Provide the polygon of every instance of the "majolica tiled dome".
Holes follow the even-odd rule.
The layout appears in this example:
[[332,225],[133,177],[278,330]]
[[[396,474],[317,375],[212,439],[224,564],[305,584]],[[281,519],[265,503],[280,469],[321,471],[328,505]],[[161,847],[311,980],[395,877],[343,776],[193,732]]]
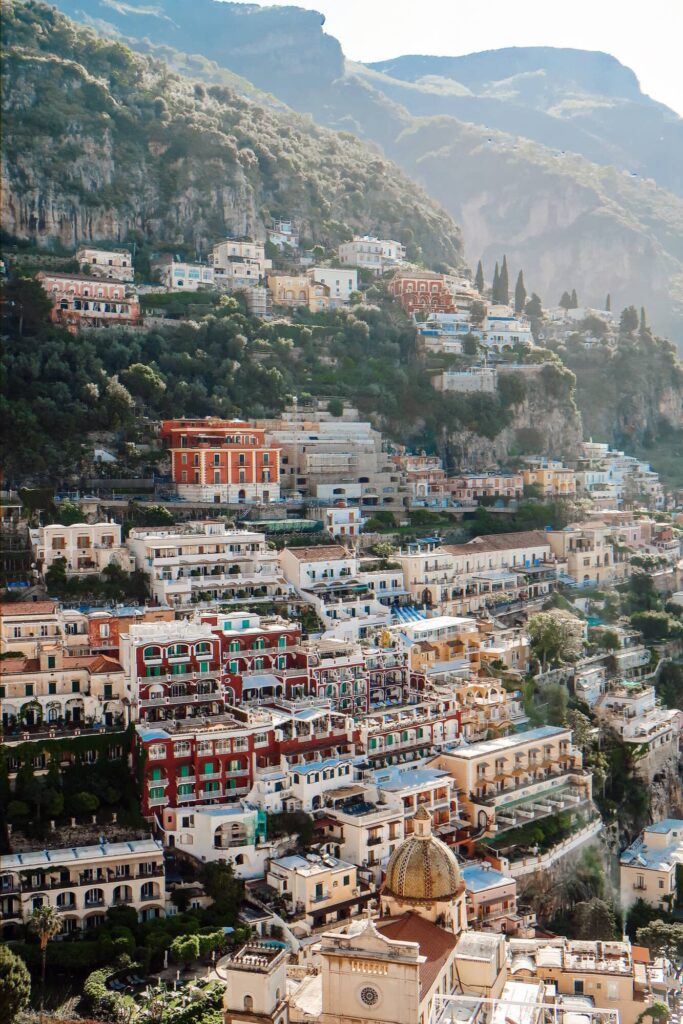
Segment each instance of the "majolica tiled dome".
[[432,835],[430,814],[424,807],[420,807],[414,817],[414,833],[397,848],[390,858],[387,868],[384,892],[406,902],[423,902],[446,901],[458,894],[462,887],[459,869],[455,856],[443,842]]

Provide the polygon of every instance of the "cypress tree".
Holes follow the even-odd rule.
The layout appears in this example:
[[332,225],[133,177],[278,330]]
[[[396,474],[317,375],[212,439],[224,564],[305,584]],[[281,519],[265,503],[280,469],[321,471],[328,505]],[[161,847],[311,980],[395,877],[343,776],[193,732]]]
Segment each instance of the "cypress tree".
[[491,292],[491,301],[495,304],[499,302],[498,298],[500,274],[499,269],[498,262],[496,261],[493,278]]
[[605,311],[611,312],[611,295],[608,293],[605,300]]
[[498,302],[505,305],[509,304],[509,280],[506,256],[504,254],[499,280],[499,295]]
[[481,259],[479,259],[477,267],[474,282],[475,287],[480,294],[482,294],[485,286],[483,267]]
[[570,308],[574,309],[578,309],[578,299],[576,289],[574,288],[571,294],[571,306]]
[[520,268],[515,288],[515,312],[519,313],[524,310],[526,301],[527,294],[523,277],[523,272]]
[[564,291],[559,301],[559,306],[567,310],[573,307],[571,305],[572,300],[568,292]]
[[639,334],[641,339],[645,337],[647,333],[647,327],[645,307],[640,307]]

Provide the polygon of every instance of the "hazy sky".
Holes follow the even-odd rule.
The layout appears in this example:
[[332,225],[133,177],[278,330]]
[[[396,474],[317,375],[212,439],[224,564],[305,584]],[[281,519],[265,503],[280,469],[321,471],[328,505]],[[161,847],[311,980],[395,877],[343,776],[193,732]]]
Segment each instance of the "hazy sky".
[[318,10],[326,16],[326,31],[340,40],[346,56],[359,61],[381,60],[403,54],[456,55],[508,46],[545,45],[607,51],[636,72],[644,92],[683,114],[683,0],[497,0],[300,0],[269,0],[270,4],[298,6]]

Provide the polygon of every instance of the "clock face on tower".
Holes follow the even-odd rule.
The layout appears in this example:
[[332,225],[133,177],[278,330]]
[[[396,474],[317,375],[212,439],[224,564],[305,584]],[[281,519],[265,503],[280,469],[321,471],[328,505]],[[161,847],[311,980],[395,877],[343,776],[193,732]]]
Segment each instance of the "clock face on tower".
[[364,986],[360,992],[360,998],[363,1003],[368,1006],[374,1006],[378,1001],[379,996],[377,990],[370,986]]

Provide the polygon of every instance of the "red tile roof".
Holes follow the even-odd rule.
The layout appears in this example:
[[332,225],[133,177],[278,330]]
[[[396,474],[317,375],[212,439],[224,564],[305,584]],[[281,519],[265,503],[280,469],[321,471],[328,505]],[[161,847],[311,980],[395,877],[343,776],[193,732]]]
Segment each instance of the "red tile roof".
[[426,958],[420,965],[420,999],[424,999],[450,958],[458,940],[457,936],[424,919],[415,913],[409,912],[398,918],[377,922],[377,930],[390,940],[418,942],[421,956]]
[[323,561],[339,559],[347,559],[353,557],[352,553],[340,545],[319,545],[317,546],[290,548],[285,549],[299,560],[304,561]]
[[56,603],[51,601],[38,601],[34,602],[10,602],[0,604],[0,619],[10,616],[19,616],[34,615],[39,616],[53,614],[56,608]]

